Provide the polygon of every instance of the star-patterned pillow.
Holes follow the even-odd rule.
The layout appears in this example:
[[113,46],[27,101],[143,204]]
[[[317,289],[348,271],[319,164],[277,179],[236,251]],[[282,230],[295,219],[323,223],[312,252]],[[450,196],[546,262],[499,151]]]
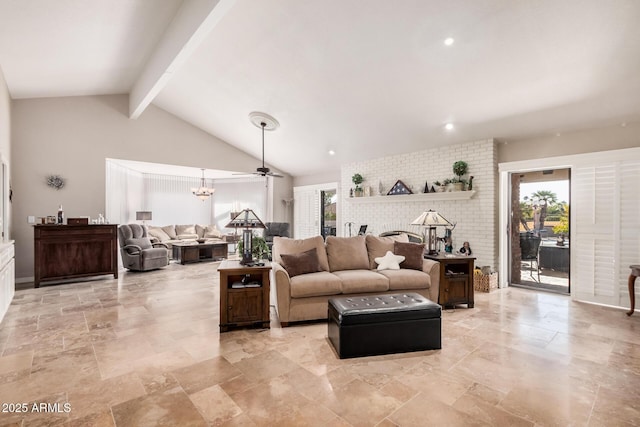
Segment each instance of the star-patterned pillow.
[[377,271],[386,270],[399,270],[400,266],[399,264],[405,260],[405,256],[397,255],[393,254],[391,251],[387,251],[385,256],[375,258],[375,262],[378,264]]

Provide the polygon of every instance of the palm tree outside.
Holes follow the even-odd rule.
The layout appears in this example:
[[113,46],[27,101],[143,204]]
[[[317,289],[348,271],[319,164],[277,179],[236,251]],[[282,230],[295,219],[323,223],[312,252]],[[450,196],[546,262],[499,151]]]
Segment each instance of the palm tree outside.
[[544,190],[540,190],[531,194],[531,200],[539,205],[540,209],[540,215],[539,226],[538,230],[543,229],[547,215],[548,207],[557,203],[557,197],[556,193],[550,191]]

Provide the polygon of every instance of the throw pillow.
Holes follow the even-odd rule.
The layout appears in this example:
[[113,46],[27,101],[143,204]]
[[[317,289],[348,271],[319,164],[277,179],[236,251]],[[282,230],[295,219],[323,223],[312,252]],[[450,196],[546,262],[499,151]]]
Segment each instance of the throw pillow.
[[360,269],[369,270],[369,263],[365,241],[365,236],[345,237],[328,236],[326,240],[326,249],[330,270],[331,271],[356,270]]
[[215,225],[209,225],[205,227],[204,236],[206,238],[221,238],[222,234],[220,230],[219,231]]
[[150,227],[152,226],[148,227],[148,235],[158,239],[161,242],[165,242],[171,240],[171,238],[162,228],[158,227]]
[[136,238],[126,239],[125,241],[125,245],[134,245],[139,246],[142,250],[152,248],[152,245],[150,239],[146,237],[142,237],[144,238]]
[[292,277],[303,274],[318,272],[322,271],[319,260],[316,247],[311,249],[297,254],[286,255],[286,254],[281,255],[283,266],[288,273],[290,277]]
[[176,233],[175,226],[173,225],[169,225],[161,228],[170,238],[171,239],[177,239],[177,235]]
[[384,270],[399,270],[400,266],[399,264],[405,260],[405,256],[397,255],[393,254],[391,251],[387,251],[384,257],[379,257],[375,258],[376,263],[378,263],[377,271]]
[[425,244],[412,243],[394,242],[394,254],[402,255],[406,258],[400,265],[401,268],[418,270],[423,270],[423,259]]
[[366,243],[369,260],[369,269],[376,269],[377,265],[375,261],[375,257],[383,257],[387,251],[394,251],[394,242],[399,241],[404,242],[408,242],[409,240],[407,235],[403,233],[398,235],[382,237],[371,235],[366,235]]

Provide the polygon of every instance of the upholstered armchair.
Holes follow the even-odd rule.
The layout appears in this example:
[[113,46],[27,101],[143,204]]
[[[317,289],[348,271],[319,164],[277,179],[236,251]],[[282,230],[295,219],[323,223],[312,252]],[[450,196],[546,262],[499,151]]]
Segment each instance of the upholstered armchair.
[[156,269],[169,265],[169,251],[167,245],[163,243],[152,243],[147,233],[146,227],[138,224],[125,224],[118,227],[118,232],[119,242],[123,265],[126,269],[137,271],[146,271]]

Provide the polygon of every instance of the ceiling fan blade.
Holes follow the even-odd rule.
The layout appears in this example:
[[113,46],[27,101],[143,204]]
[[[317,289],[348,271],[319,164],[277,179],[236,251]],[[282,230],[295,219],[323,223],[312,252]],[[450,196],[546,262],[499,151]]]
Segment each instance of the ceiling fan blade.
[[270,172],[266,174],[269,176],[280,178],[283,178],[284,176],[280,174],[274,172]]

